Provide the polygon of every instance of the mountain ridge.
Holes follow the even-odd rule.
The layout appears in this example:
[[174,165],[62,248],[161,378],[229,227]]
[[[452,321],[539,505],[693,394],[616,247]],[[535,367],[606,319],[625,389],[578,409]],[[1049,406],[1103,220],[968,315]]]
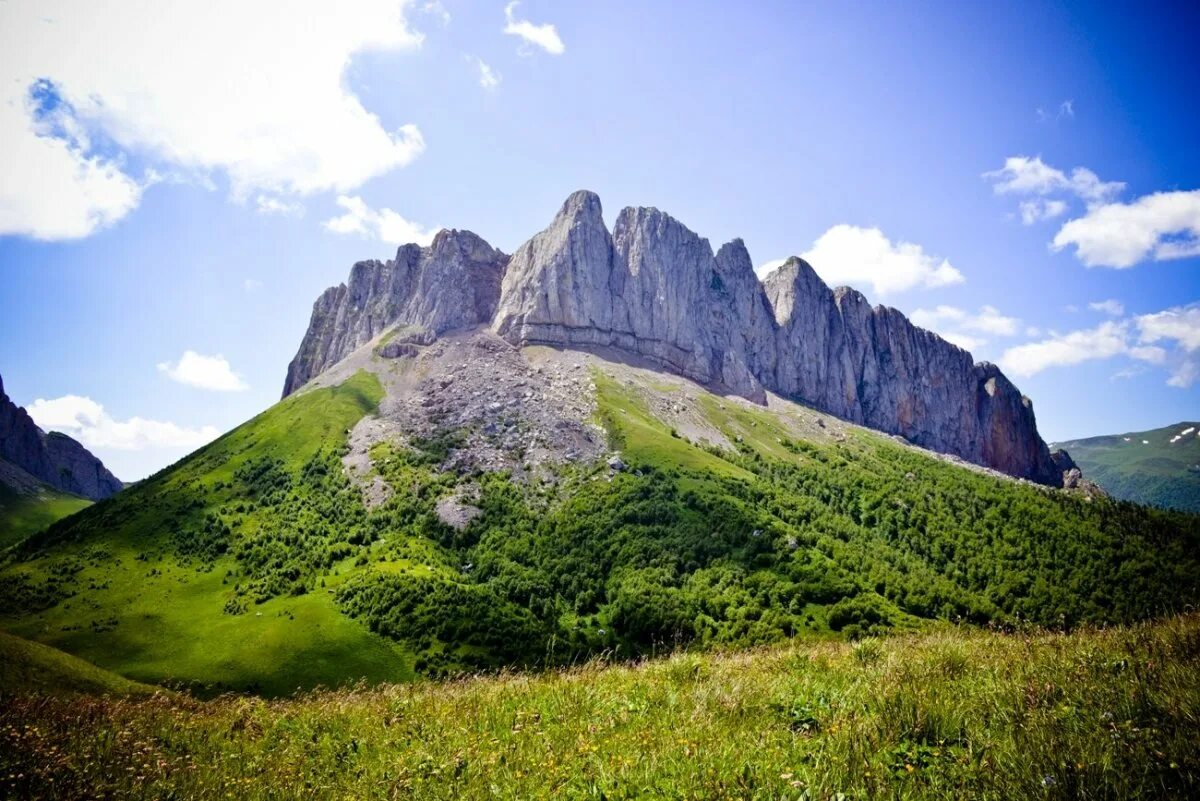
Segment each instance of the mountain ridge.
[[[36,424],[25,409],[15,404],[6,394],[0,376],[0,459],[55,489],[93,500],[102,500],[121,490],[124,485],[102,463],[81,444],[62,432],[44,432]],[[22,487],[13,486],[14,490],[20,492]]]
[[569,196],[549,226],[507,256],[468,231],[442,230],[427,249],[404,244],[393,261],[356,262],[348,282],[325,291],[314,305],[309,327],[286,376],[285,397],[391,326],[406,322],[428,339],[459,328],[486,327],[515,346],[546,345],[571,349],[614,348],[653,362],[668,371],[761,404],[768,390],[834,415],[1017,477],[1059,487],[1075,465],[1065,454],[1054,456],[1038,434],[1032,405],[994,364],[974,361],[968,352],[913,324],[898,309],[870,304],[860,292],[844,286],[831,290],[805,261],[794,257],[760,282],[742,240],[734,239],[714,252],[709,242],[666,213],[653,208],[624,208],[609,233],[596,194],[582,189]]

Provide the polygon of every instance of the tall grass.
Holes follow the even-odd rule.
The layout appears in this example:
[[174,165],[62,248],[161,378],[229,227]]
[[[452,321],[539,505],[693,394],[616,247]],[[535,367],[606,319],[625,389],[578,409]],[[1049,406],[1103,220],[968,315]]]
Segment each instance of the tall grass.
[[1200,791],[1200,614],[1153,623],[1068,634],[945,629],[912,637],[847,643],[810,643],[729,654],[683,654],[633,665],[593,663],[564,672],[519,674],[313,693],[275,702],[230,695],[206,703],[166,693],[148,698],[11,696],[0,702],[0,796],[41,798],[463,799],[484,798],[856,799],[861,798],[1184,798]]

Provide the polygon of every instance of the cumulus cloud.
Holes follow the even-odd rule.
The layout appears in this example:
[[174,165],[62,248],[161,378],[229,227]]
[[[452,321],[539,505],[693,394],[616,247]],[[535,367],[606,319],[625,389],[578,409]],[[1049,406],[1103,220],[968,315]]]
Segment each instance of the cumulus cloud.
[[26,408],[31,417],[43,429],[62,432],[71,436],[90,448],[109,448],[126,451],[159,448],[195,448],[214,440],[220,432],[213,426],[190,428],[173,423],[135,417],[122,421],[116,420],[107,413],[102,405],[85,396],[68,395],[54,399],[38,399]]
[[467,55],[467,59],[475,65],[478,70],[479,75],[478,80],[481,87],[487,90],[493,90],[499,85],[502,79],[501,75],[479,57]]
[[1156,343],[1164,340],[1176,342],[1189,353],[1200,349],[1200,304],[1193,304],[1188,306],[1176,307],[1156,313],[1143,315],[1135,318],[1140,334],[1140,341],[1146,343]]
[[994,191],[999,194],[1047,195],[1057,193],[1072,193],[1089,204],[1105,202],[1121,192],[1126,185],[1121,182],[1102,182],[1093,171],[1083,167],[1076,167],[1068,174],[1043,162],[1040,157],[1013,156],[1006,159],[1001,169],[984,173],[983,177],[992,182]]
[[344,75],[353,55],[367,50],[417,48],[422,37],[406,25],[403,0],[366,0],[344,7],[314,0],[277,0],[249,3],[232,0],[182,1],[166,5],[146,0],[111,3],[75,3],[68,0],[16,0],[0,4],[0,43],[5,79],[0,88],[0,138],[6,153],[0,164],[0,234],[22,234],[44,239],[78,238],[118,221],[138,205],[148,178],[136,177],[128,163],[134,160],[202,180],[213,172],[226,175],[235,198],[309,194],[329,190],[345,191],[417,157],[425,146],[420,131],[411,124],[388,130],[349,89]]
[[1120,302],[1114,299],[1107,300],[1089,303],[1088,305],[1091,310],[1098,311],[1112,316],[1119,317],[1123,315],[1125,310],[1124,305]]
[[1109,203],[1091,208],[1085,216],[1066,222],[1052,241],[1052,248],[1059,250],[1074,245],[1077,258],[1087,267],[1129,268],[1149,258],[1158,261],[1200,256],[1200,190],[1155,193],[1141,197],[1131,203]]
[[324,227],[329,231],[340,234],[355,234],[395,245],[413,243],[423,246],[429,245],[440,227],[429,228],[408,220],[390,208],[372,209],[358,196],[339,196],[336,203],[345,210],[344,214],[325,220]]
[[1005,371],[1020,376],[1033,376],[1049,368],[1074,365],[1093,360],[1106,359],[1129,352],[1128,335],[1128,325],[1113,321],[1108,321],[1093,329],[1080,330],[1017,346],[1006,350],[1000,360],[1000,365]]
[[[1200,348],[1200,303],[1167,309],[1156,313],[1106,321],[1094,328],[1060,334],[1052,332],[1048,338],[1007,349],[999,362],[1005,370],[1019,376],[1031,376],[1048,369],[1123,356],[1141,362],[1166,368],[1169,372],[1168,385],[1187,388],[1200,377],[1200,358],[1196,353]],[[1138,371],[1127,368],[1118,373],[1119,378],[1135,375]]]
[[876,294],[881,296],[914,288],[930,288],[962,283],[965,277],[946,260],[926,254],[920,245],[903,241],[892,243],[879,228],[865,228],[841,224],[828,229],[802,257],[811,264],[818,274],[831,286],[846,284],[859,287],[870,285]]
[[506,23],[502,33],[518,36],[522,41],[522,47],[526,49],[530,45],[536,46],[553,55],[562,55],[565,51],[565,46],[554,25],[549,23],[536,25],[526,20],[520,20],[515,17],[515,10],[520,3],[515,0],[507,4],[504,10]]
[[[229,363],[222,355],[208,356],[187,349],[177,362],[168,361],[157,364],[158,370],[176,382],[203,389],[222,392],[234,392],[247,390],[248,386],[241,377],[234,373]],[[247,282],[246,289],[251,288]]]

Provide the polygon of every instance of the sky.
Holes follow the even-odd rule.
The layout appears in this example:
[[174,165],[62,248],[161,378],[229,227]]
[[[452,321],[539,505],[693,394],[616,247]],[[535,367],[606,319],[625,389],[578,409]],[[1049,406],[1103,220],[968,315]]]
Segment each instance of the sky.
[[600,193],[610,225],[622,206],[657,206],[718,245],[740,236],[763,273],[790,255],[802,255],[831,285],[850,284],[1002,368],[1032,401],[1047,441],[1151,428],[1198,417],[1200,390],[1200,62],[1195,45],[1200,6],[1194,3],[697,3],[371,0],[342,5],[318,2],[0,0],[0,371],[6,392],[42,425],[77,437],[126,481],[149,475],[275,403],[319,292],[344,280],[355,260],[392,257],[402,241],[427,242],[440,227],[468,228],[508,253],[547,225],[566,195],[582,187]]

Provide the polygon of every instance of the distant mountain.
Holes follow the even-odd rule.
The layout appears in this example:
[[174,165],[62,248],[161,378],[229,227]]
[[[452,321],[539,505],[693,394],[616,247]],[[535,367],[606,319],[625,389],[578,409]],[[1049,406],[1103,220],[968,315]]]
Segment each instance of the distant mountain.
[[1067,451],[1088,477],[1114,497],[1160,507],[1200,513],[1200,422],[1186,421],[1154,430],[1093,437],[1057,443],[1053,446]]
[[[5,393],[2,378],[0,378],[0,460],[54,489],[93,500],[100,500],[111,496],[123,488],[123,483],[106,468],[103,463],[73,438],[58,432],[43,433],[24,409],[16,405]],[[26,494],[27,482],[19,478],[10,469],[0,472],[0,480],[9,490]]]

